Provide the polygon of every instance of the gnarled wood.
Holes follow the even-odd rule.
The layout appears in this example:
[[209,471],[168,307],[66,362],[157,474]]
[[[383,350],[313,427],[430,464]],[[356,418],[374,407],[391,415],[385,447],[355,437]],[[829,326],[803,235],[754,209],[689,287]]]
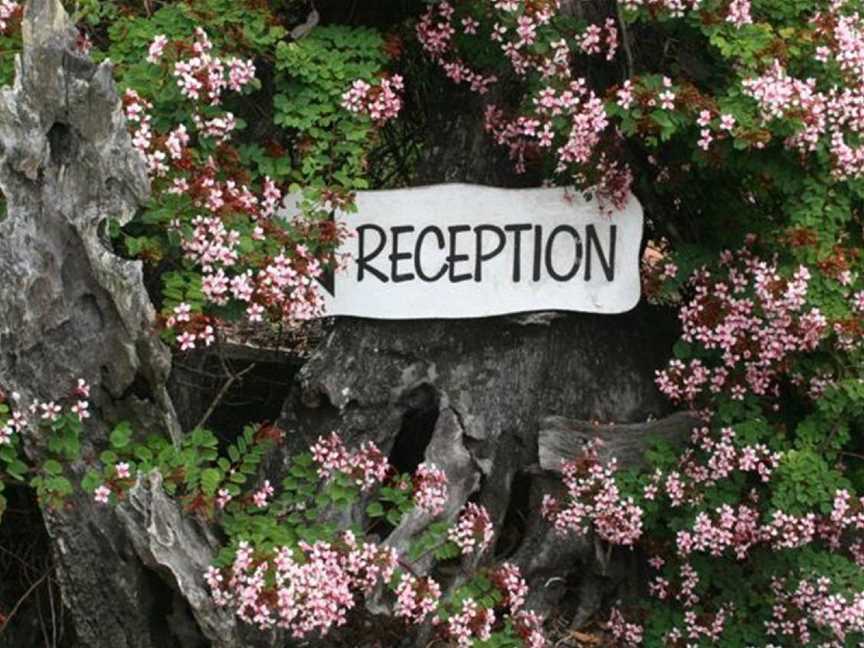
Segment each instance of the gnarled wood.
[[[125,225],[150,192],[144,162],[131,145],[109,64],[95,65],[75,49],[76,33],[58,0],[37,0],[27,5],[24,22],[24,51],[17,60],[15,87],[0,90],[0,183],[8,205],[8,215],[0,224],[0,385],[21,395],[16,405],[23,409],[35,401],[64,401],[81,377],[92,386],[92,417],[87,421],[83,459],[66,468],[69,478],[79,479],[98,450],[104,447],[112,424],[126,419],[141,433],[168,435],[179,441],[179,426],[165,386],[172,358],[154,331],[154,311],[143,285],[141,265],[115,257],[102,236],[108,217]],[[58,580],[81,646],[92,648],[143,648],[199,645],[180,637],[202,636],[183,603],[172,605],[171,582],[197,605],[187,580],[201,580],[200,562],[187,561],[185,573],[161,569],[165,581],[140,560],[136,548],[149,565],[180,565],[146,546],[147,530],[121,524],[114,510],[97,504],[78,489],[61,510],[46,510],[42,516],[53,545]],[[44,441],[35,432],[24,435],[25,451],[37,466],[45,457]],[[162,507],[163,518],[178,524],[179,508]],[[215,625],[209,633],[214,638],[223,631]]]
[[683,445],[694,428],[700,426],[701,420],[692,412],[680,412],[662,419],[630,424],[604,424],[569,419],[561,416],[546,417],[541,421],[538,437],[538,455],[540,467],[544,470],[560,472],[562,462],[577,458],[583,453],[585,445],[593,440],[600,440],[598,452],[602,459],[615,458],[620,467],[644,466],[645,462],[644,452],[647,444],[653,440],[664,441],[676,446]]

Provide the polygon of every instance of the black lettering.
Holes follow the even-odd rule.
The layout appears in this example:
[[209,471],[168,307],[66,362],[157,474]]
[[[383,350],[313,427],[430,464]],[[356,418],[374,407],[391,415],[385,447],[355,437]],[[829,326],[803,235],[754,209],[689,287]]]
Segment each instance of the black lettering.
[[[560,225],[552,231],[546,243],[545,258],[545,262],[547,273],[554,279],[561,282],[568,281],[574,277],[580,268],[583,252],[581,239],[577,231],[572,227],[568,225]],[[563,232],[567,232],[573,237],[574,243],[574,261],[570,270],[565,274],[558,274],[553,265],[554,242],[557,235]]]
[[426,226],[418,235],[416,240],[414,257],[415,269],[416,274],[422,281],[429,282],[434,282],[439,280],[447,271],[447,264],[443,263],[438,273],[431,277],[425,274],[422,267],[421,260],[421,250],[425,237],[429,234],[434,234],[438,242],[438,248],[442,251],[445,247],[445,239],[441,230],[435,226]]
[[536,282],[540,280],[541,276],[542,242],[542,226],[538,225],[534,227],[534,237],[533,280]]
[[[366,224],[357,227],[358,239],[358,257],[356,261],[358,268],[358,282],[362,282],[364,278],[364,274],[367,270],[381,281],[387,283],[389,280],[386,274],[371,266],[369,262],[381,253],[386,244],[386,233],[384,229],[374,224]],[[367,230],[373,230],[377,232],[380,238],[379,243],[375,250],[367,255],[365,252],[366,241],[365,234]]]
[[586,258],[585,281],[591,280],[591,274],[592,248],[596,248],[606,279],[610,282],[614,280],[615,258],[617,235],[617,225],[610,225],[610,238],[609,253],[608,257],[603,251],[594,225],[588,225],[586,229]]
[[[476,254],[474,280],[478,282],[482,281],[482,264],[494,258],[504,249],[505,243],[505,234],[499,227],[492,225],[480,225],[474,228],[476,240]],[[498,238],[497,246],[493,251],[484,253],[483,248],[483,232],[494,232]]]
[[400,261],[410,259],[412,255],[410,252],[399,252],[398,249],[399,244],[398,240],[400,235],[414,231],[414,226],[399,226],[390,228],[392,239],[392,252],[389,256],[391,263],[391,277],[394,283],[399,283],[412,280],[416,277],[413,273],[398,274],[398,265]]
[[513,247],[514,251],[513,264],[513,282],[517,283],[521,281],[521,232],[532,230],[530,224],[524,224],[507,225],[503,228],[509,232],[513,232]]
[[449,278],[452,283],[456,283],[472,279],[472,273],[455,274],[455,263],[467,261],[470,255],[464,254],[456,254],[455,250],[456,246],[456,238],[459,233],[470,231],[471,227],[467,225],[460,225],[458,226],[451,226],[448,228],[449,236],[449,254],[446,259],[449,265]]

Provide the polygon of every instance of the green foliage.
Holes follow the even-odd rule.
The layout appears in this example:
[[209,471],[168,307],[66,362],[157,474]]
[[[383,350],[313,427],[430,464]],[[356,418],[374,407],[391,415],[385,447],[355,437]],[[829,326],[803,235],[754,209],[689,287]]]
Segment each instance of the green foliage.
[[327,26],[315,29],[310,35],[297,42],[281,42],[276,49],[276,68],[280,75],[277,80],[278,91],[274,98],[274,122],[296,134],[301,157],[299,170],[291,178],[305,185],[335,184],[348,189],[367,189],[365,162],[375,130],[369,119],[360,119],[341,108],[342,95],[356,79],[371,81],[382,72],[387,60],[381,35],[373,29]]

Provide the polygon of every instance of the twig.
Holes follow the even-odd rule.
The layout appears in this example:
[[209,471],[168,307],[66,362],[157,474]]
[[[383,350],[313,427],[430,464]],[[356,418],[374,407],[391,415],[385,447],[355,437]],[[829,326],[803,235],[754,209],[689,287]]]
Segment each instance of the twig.
[[211,403],[207,410],[195,427],[199,428],[203,427],[216,408],[222,400],[232,385],[243,376],[256,368],[257,364],[253,363],[243,370],[235,374],[231,374],[214,399]]
[[632,79],[634,72],[634,64],[632,51],[630,45],[629,34],[626,22],[623,15],[621,3],[616,3],[617,14],[622,33],[622,42],[627,61],[627,78]]
[[30,587],[18,601],[11,611],[7,616],[3,625],[0,629],[0,636],[2,636],[8,626],[18,610],[34,590],[48,577],[51,572],[51,567],[37,580]]
[[52,631],[52,648],[56,647],[58,642],[57,629],[57,622],[54,601],[54,594],[52,588],[52,582],[49,578],[48,584],[49,602],[51,615]]

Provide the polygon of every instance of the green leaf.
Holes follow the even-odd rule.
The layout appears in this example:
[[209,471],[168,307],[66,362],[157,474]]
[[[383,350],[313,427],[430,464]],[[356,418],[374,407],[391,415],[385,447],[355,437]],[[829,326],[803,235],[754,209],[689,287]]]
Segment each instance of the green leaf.
[[129,444],[132,434],[131,425],[125,421],[118,424],[110,434],[110,441],[112,446],[116,449],[120,449],[124,448]]
[[57,460],[49,459],[44,463],[42,467],[44,471],[50,475],[54,475],[54,476],[62,474],[63,470],[62,466]]

